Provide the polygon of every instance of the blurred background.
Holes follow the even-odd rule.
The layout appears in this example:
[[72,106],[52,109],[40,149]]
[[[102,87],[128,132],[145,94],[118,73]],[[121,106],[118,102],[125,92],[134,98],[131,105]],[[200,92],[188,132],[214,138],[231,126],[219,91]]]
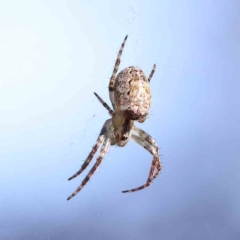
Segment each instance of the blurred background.
[[[240,123],[240,47],[239,16],[240,2],[236,0],[210,1],[206,0],[122,1],[66,1],[18,1],[1,1],[0,12],[0,221],[0,240],[40,239],[53,240],[98,239],[149,239],[180,240],[223,239],[234,240],[240,239]],[[70,201],[65,200],[77,188],[90,169],[85,170],[80,177],[68,182],[68,178],[78,170],[93,146],[103,124],[109,115],[93,94],[94,90],[110,105],[107,88],[119,48],[126,34],[129,35],[122,58],[120,69],[136,64],[148,75],[156,62],[157,68],[151,83],[153,101],[148,120],[143,124],[135,124],[154,137],[159,145],[163,170],[159,176],[149,188],[135,193],[122,194],[121,191],[142,185],[147,180],[152,158],[148,152],[131,141],[125,148],[112,147],[99,169],[80,193]]]

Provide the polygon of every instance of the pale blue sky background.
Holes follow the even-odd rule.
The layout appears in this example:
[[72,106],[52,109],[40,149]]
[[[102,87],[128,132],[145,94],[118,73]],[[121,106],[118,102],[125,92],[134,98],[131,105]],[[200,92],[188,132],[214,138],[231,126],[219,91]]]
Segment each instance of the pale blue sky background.
[[[92,239],[134,239],[143,240],[147,239],[182,240],[222,239],[235,240],[240,239],[240,98],[240,31],[240,2],[236,0],[148,1],[10,1],[1,1],[0,8],[0,218],[0,240],[43,239],[59,240]],[[109,116],[92,93],[96,91],[109,103],[107,87],[119,47],[126,34],[129,34],[120,69],[132,65],[138,65],[149,75],[153,64],[157,63],[157,69],[151,83],[153,102],[149,119],[143,124],[136,124],[156,138],[161,149],[163,169],[162,173],[148,189],[133,194],[121,194],[122,190],[139,186],[146,181],[152,159],[149,153],[131,141],[125,148],[113,147],[103,162],[99,170],[83,190],[69,202],[65,200],[81,182],[89,169],[76,179],[68,183],[67,178],[77,171],[91,149],[104,122]]]

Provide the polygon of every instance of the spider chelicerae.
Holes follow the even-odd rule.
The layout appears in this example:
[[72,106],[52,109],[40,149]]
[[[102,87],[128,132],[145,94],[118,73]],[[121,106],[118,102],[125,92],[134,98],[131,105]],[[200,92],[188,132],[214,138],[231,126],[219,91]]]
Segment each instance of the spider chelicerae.
[[160,158],[159,156],[157,143],[155,141],[148,133],[134,126],[134,120],[143,123],[146,119],[149,112],[151,103],[150,82],[156,69],[156,65],[154,65],[148,79],[139,67],[134,66],[128,67],[123,70],[117,75],[118,70],[122,53],[128,36],[126,36],[120,48],[111,78],[109,84],[109,95],[113,110],[102,99],[97,93],[94,93],[97,98],[108,111],[111,117],[104,123],[97,140],[90,153],[78,172],[77,172],[71,177],[68,180],[75,178],[83,172],[89,164],[101,144],[102,144],[99,157],[97,159],[95,164],[84,179],[81,184],[72,195],[69,196],[67,200],[69,200],[75,196],[86,184],[99,166],[111,145],[117,145],[121,147],[125,146],[130,139],[133,140],[153,155],[153,158],[148,178],[145,184],[137,188],[129,190],[122,191],[123,193],[134,192],[148,187],[159,174],[161,170]]

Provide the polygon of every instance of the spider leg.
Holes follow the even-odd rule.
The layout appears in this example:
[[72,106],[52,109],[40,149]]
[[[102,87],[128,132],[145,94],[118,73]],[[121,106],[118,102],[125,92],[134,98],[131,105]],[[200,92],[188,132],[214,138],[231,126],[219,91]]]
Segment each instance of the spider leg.
[[131,138],[136,142],[143,147],[153,155],[152,165],[151,166],[148,178],[145,184],[137,188],[136,188],[129,190],[121,191],[124,193],[133,192],[141,190],[147,187],[152,183],[153,179],[157,177],[161,170],[160,160],[159,157],[158,152],[157,152],[155,147],[151,145],[145,140],[144,140],[135,134],[132,134]]
[[[138,137],[140,137],[143,142],[144,140],[148,143],[155,148],[155,149],[158,154],[159,148],[155,140],[147,133],[145,131],[134,126],[133,125],[132,129]],[[161,169],[160,160],[159,163],[156,167],[157,167],[157,171],[154,173],[154,177],[155,179],[158,175]]]
[[101,163],[108,150],[110,146],[110,138],[109,140],[108,138],[104,140],[100,153],[99,157],[97,158],[96,162],[90,171],[84,179],[81,184],[75,191],[74,193],[67,198],[67,200],[70,200],[72,198],[84,187],[96,170]]
[[156,64],[154,64],[151,72],[148,78],[148,82],[150,82],[153,76],[156,69]]
[[[162,167],[161,166],[160,158],[158,152],[158,147],[157,145],[155,146],[150,143],[145,139],[143,139],[137,135],[133,133],[132,135],[132,139],[136,142],[141,146],[147,150],[148,152],[152,154],[154,158],[156,158],[157,161],[154,163],[156,163],[155,167],[157,167],[154,169],[153,176],[152,180],[156,178],[159,174],[161,170]],[[151,136],[147,134],[148,133],[145,133],[149,136]],[[154,160],[153,158],[152,165]],[[154,140],[152,139],[154,142],[156,144]],[[144,132],[143,129],[142,131]],[[141,130],[140,128],[139,130]]]
[[90,162],[93,158],[93,157],[97,151],[99,147],[102,143],[104,139],[104,135],[99,135],[99,136],[95,144],[92,149],[92,150],[89,154],[87,158],[83,164],[78,172],[77,172],[72,176],[68,179],[69,181],[81,174],[86,168],[89,164]]
[[109,96],[114,110],[115,110],[115,106],[114,93],[114,84],[116,75],[118,71],[119,66],[121,61],[121,57],[126,41],[128,37],[128,35],[125,36],[127,37],[125,37],[123,42],[121,46],[118,54],[117,57],[115,64],[109,84]]
[[134,126],[133,125],[132,129],[139,138],[140,136],[140,138],[145,140],[156,149],[157,153],[159,149],[159,148],[155,140],[147,133],[145,131]]
[[111,109],[107,103],[96,93],[94,91],[94,94],[102,104],[108,111],[110,116],[113,116],[115,112]]

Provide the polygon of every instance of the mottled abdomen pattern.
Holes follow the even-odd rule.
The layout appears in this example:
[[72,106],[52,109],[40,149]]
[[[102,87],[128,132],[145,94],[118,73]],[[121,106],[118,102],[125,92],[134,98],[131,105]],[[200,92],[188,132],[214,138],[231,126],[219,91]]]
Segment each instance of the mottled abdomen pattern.
[[151,96],[149,83],[144,73],[140,68],[135,66],[130,67],[126,68],[120,72],[117,76],[115,80],[114,87],[114,96],[117,108],[119,110],[123,113],[125,117],[131,120],[136,120],[141,123],[145,121],[149,112],[150,107],[151,103]]

